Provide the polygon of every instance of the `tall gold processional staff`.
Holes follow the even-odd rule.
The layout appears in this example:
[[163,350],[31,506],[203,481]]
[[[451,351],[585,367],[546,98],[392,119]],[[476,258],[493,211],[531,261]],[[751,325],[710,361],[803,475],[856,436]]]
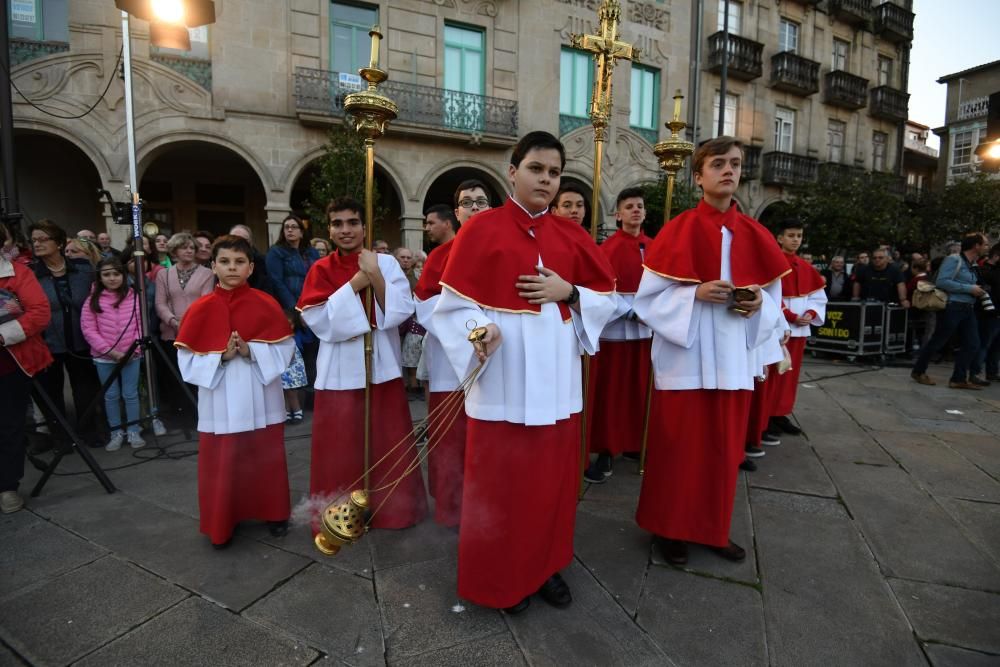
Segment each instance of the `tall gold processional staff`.
[[[617,38],[621,19],[621,7],[618,0],[603,0],[598,12],[600,24],[600,34],[572,35],[572,43],[574,47],[594,54],[596,73],[589,114],[594,131],[594,141],[595,145],[591,210],[591,235],[596,243],[598,230],[603,152],[607,128],[613,106],[612,85],[612,75],[617,60],[639,62],[640,49]],[[589,356],[585,356],[583,368],[583,406],[581,424],[581,495],[584,482],[583,475],[589,456],[587,409],[589,386]]]

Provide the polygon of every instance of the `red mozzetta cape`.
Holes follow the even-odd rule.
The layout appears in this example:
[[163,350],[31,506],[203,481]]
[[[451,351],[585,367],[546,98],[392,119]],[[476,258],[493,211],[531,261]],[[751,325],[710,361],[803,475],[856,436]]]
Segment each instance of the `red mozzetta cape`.
[[[325,303],[331,295],[351,280],[360,269],[359,264],[360,253],[343,255],[337,250],[314,263],[307,274],[296,309],[300,311]],[[371,313],[369,319],[373,326],[375,321],[374,311],[375,303],[373,299]]]
[[806,296],[825,287],[825,281],[819,272],[809,263],[794,254],[784,252],[790,271],[782,279],[782,295],[789,298]]
[[644,266],[654,273],[677,281],[702,283],[720,279],[721,261],[721,228],[726,226],[732,233],[730,256],[731,281],[737,288],[755,285],[766,286],[791,271],[773,236],[755,220],[739,212],[734,202],[727,211],[721,212],[701,199],[696,208],[685,211],[667,223],[657,235],[647,252]]
[[418,282],[414,290],[414,295],[423,302],[441,293],[440,282],[455,239],[454,237],[431,251],[425,263]]
[[183,317],[175,345],[186,348],[197,354],[221,353],[225,351],[232,331],[237,331],[243,340],[250,342],[275,343],[291,337],[293,333],[285,314],[275,299],[264,292],[251,288],[246,284],[230,291],[217,285],[212,292],[195,301]]
[[[515,286],[520,275],[536,275],[540,256],[544,265],[572,284],[601,293],[611,293],[615,287],[614,272],[604,255],[585,230],[578,224],[547,212],[534,219],[509,197],[504,206],[480,213],[468,221],[454,241],[440,284],[486,308],[516,313],[540,313],[541,307],[520,297]],[[560,302],[559,307],[564,320],[570,317],[568,306]]]
[[643,270],[643,251],[649,252],[653,239],[641,232],[635,237],[619,229],[615,234],[608,238],[600,247],[612,266],[617,278],[617,292],[624,294],[632,294],[637,293]]

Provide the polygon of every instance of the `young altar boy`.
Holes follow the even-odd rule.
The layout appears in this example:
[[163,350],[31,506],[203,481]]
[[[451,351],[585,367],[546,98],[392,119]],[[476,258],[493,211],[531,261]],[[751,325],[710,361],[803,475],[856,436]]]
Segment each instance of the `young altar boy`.
[[229,545],[236,524],[247,518],[268,521],[273,536],[285,535],[290,511],[289,488],[283,436],[285,414],[281,375],[291,361],[295,345],[291,328],[278,303],[270,295],[250,287],[247,281],[253,270],[253,249],[245,238],[223,235],[212,246],[212,269],[219,281],[213,291],[197,300],[183,317],[175,343],[180,373],[185,381],[198,386],[198,426],[199,436],[198,481],[201,530],[218,550]]

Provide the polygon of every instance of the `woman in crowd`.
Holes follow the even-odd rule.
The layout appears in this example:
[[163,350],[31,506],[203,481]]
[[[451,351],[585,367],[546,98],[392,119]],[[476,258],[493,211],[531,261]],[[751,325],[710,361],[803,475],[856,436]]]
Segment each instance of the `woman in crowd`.
[[65,256],[70,259],[80,259],[89,261],[92,267],[95,267],[101,259],[101,254],[99,248],[92,242],[87,239],[78,237],[67,241],[64,252]]
[[[88,445],[100,445],[97,410],[92,410],[85,420],[80,420],[89,404],[98,396],[100,387],[87,344],[80,327],[80,318],[94,278],[94,268],[87,259],[71,259],[64,255],[67,238],[65,231],[50,220],[42,219],[29,227],[33,252],[36,260],[35,274],[50,304],[51,321],[43,336],[54,359],[53,364],[39,376],[40,383],[58,409],[65,415],[65,405],[63,397],[64,373],[68,374],[78,423],[77,427],[79,434]],[[51,432],[61,432],[52,415],[47,415]]]
[[0,312],[4,313],[0,318],[0,427],[4,434],[0,439],[0,512],[7,514],[20,510],[24,503],[18,491],[20,481],[23,476],[26,445],[25,432],[25,417],[31,392],[31,378],[53,361],[41,335],[51,319],[49,303],[31,269],[21,262],[11,260],[6,249],[16,243],[12,234],[5,224],[0,224],[0,236],[4,249],[0,256]]
[[[156,311],[160,321],[159,328],[164,350],[170,358],[175,371],[177,368],[177,354],[173,344],[182,318],[193,302],[214,290],[214,276],[212,271],[196,262],[196,246],[194,237],[190,233],[183,232],[172,235],[168,243],[168,251],[175,263],[168,269],[159,273],[155,281],[155,297]],[[194,407],[188,404],[174,373],[168,370],[160,373],[162,397],[173,399],[173,409],[192,420],[197,416]]]
[[216,237],[211,233],[204,230],[197,230],[193,235],[196,250],[195,261],[199,264],[207,268],[211,269],[212,245]]
[[159,256],[159,263],[165,268],[170,268],[172,261],[168,252],[167,247],[169,236],[164,233],[157,233],[154,238],[156,250]]
[[2,247],[0,247],[0,256],[10,262],[14,262],[19,263],[25,266],[30,266],[32,262],[31,251],[17,228],[11,229],[4,226]]
[[285,311],[296,315],[296,339],[300,342],[308,379],[308,385],[312,386],[315,381],[315,365],[319,346],[319,342],[309,329],[297,318],[295,306],[300,296],[307,272],[314,262],[319,259],[318,251],[306,240],[306,229],[301,219],[291,213],[283,220],[281,234],[269,250],[266,257],[267,273],[272,285],[274,296]]
[[325,239],[321,238],[313,238],[310,243],[315,250],[320,258],[328,256],[331,250],[329,242]]

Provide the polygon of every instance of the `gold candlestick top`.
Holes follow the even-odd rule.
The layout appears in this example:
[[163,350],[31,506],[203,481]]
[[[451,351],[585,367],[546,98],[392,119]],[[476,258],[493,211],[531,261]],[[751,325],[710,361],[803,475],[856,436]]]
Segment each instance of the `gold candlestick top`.
[[369,34],[371,38],[371,48],[370,63],[369,67],[373,69],[377,69],[379,65],[379,47],[382,36],[379,25],[374,25],[370,31]]
[[677,88],[674,98],[674,103],[673,120],[678,122],[681,118],[681,102],[683,99],[683,95],[681,90]]

